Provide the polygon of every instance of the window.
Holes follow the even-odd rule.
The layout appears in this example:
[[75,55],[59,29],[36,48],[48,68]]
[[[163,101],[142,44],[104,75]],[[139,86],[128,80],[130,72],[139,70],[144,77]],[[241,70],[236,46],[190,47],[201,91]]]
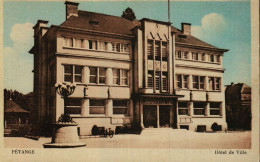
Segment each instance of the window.
[[203,76],[193,76],[193,89],[204,89],[204,85],[205,77]]
[[214,62],[214,55],[209,55],[209,62]]
[[183,88],[186,88],[184,89],[188,88],[188,77],[190,76],[186,75],[183,75]]
[[167,42],[162,42],[162,59],[163,61],[167,61]]
[[67,82],[82,82],[82,71],[83,67],[81,66],[65,65],[64,66],[64,81]]
[[220,115],[220,112],[221,102],[210,102],[210,115]]
[[156,71],[155,74],[155,86],[156,90],[160,90],[160,72]]
[[194,115],[205,115],[205,111],[206,103],[204,102],[193,102]]
[[161,60],[160,57],[160,42],[159,41],[155,41],[155,60],[159,60],[157,61]]
[[97,41],[89,40],[89,49],[91,49],[96,50],[97,48]]
[[194,53],[193,51],[192,56],[193,61],[194,60],[198,60],[198,53]]
[[178,114],[181,115],[188,115],[188,102],[179,101],[178,104]]
[[193,89],[199,89],[199,77],[197,76],[192,76],[193,80]]
[[112,51],[116,52],[120,52],[120,43],[112,43]]
[[113,114],[122,114],[126,115],[127,113],[127,100],[113,100]]
[[99,83],[101,84],[105,84],[106,76],[106,69],[104,68],[99,68]]
[[75,47],[79,48],[83,48],[83,40],[79,39],[75,39]]
[[220,90],[220,86],[221,78],[217,77],[209,77],[209,82],[208,80],[209,84],[209,90],[215,90],[219,91]]
[[216,85],[215,88],[216,86],[215,90],[220,90],[220,78],[215,78],[216,80]]
[[177,88],[182,88],[182,75],[176,75],[177,81]]
[[122,85],[128,85],[128,72],[127,70],[119,69],[112,69],[113,71],[113,84]]
[[176,58],[181,59],[181,51],[176,51]]
[[219,63],[220,63],[220,56],[218,54],[216,57],[216,62]]
[[64,38],[64,46],[67,47],[73,47],[73,39],[71,38]]
[[148,59],[153,60],[153,41],[152,40],[148,40],[147,47],[147,55]]
[[121,84],[124,85],[128,85],[128,71],[126,70],[121,70]]
[[201,61],[205,61],[205,54],[203,52],[201,55]]
[[188,59],[188,52],[184,52],[183,54],[183,58],[186,59]]
[[178,74],[177,76],[176,74],[177,80],[177,88],[181,88],[186,89],[188,88],[188,77],[190,76],[186,75]]
[[88,68],[90,69],[90,77],[88,78],[90,78],[89,82],[92,83],[97,83],[97,68],[93,67]]
[[121,44],[121,52],[124,53],[129,53],[129,45],[125,44]]
[[89,79],[89,83],[104,84],[105,84],[106,78],[106,69],[104,68],[91,67],[89,68],[90,72]]
[[96,100],[90,99],[89,106],[89,114],[105,114],[105,100]]
[[162,89],[163,91],[167,91],[167,72],[163,72],[162,79]]
[[67,98],[67,99],[65,103],[65,113],[70,114],[75,114],[73,115],[77,114],[81,114],[81,99],[79,98]]
[[113,84],[115,84],[119,85],[120,83],[120,69],[113,69]]
[[153,88],[153,71],[148,71],[148,88]]
[[98,50],[105,51],[106,49],[106,43],[101,41],[99,41],[98,44]]
[[204,76],[200,76],[199,79],[199,84],[200,82],[199,87],[199,89],[204,89],[204,83],[205,77]]

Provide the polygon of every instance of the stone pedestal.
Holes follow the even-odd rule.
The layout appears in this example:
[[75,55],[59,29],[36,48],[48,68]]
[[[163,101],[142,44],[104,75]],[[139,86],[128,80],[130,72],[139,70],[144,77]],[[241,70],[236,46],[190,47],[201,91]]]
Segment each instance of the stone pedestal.
[[81,142],[79,142],[79,137],[77,131],[77,124],[75,123],[54,123],[55,131],[52,136],[52,140],[51,143],[49,143],[43,144],[44,148],[64,148],[81,147],[86,146],[86,144]]

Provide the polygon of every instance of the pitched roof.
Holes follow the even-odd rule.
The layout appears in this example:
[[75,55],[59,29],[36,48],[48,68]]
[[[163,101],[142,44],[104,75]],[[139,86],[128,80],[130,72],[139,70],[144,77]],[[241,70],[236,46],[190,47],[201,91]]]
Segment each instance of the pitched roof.
[[[59,26],[66,27],[71,27],[81,29],[95,30],[98,31],[113,33],[128,35],[131,35],[132,33],[130,30],[136,26],[140,24],[140,22],[136,20],[132,21],[126,19],[121,17],[114,16],[97,13],[79,10],[78,12],[79,16],[78,17],[72,16],[70,17],[63,23]],[[95,24],[96,21],[99,24]]]
[[226,90],[226,94],[232,94],[237,93],[237,94],[241,93],[246,94],[250,94],[251,92],[251,87],[247,85],[244,83],[240,83],[236,84],[231,85],[233,84],[230,85],[227,85]]
[[[59,26],[64,27],[70,27],[72,28],[92,30],[111,33],[127,35],[132,35],[131,29],[132,29],[137,26],[141,26],[141,20],[135,20],[131,21],[121,17],[109,15],[98,13],[86,11],[83,11],[79,10],[78,13],[78,17],[72,16],[70,17],[64,22]],[[220,49],[200,40],[191,35],[183,35],[182,31],[172,26],[172,31],[176,33],[176,35],[175,39],[177,43],[184,44],[199,46],[211,48],[216,49]],[[228,50],[223,50],[226,51]]]
[[6,100],[4,104],[5,110],[4,108],[4,112],[13,113],[30,113],[29,111],[25,110],[18,105],[12,100]]

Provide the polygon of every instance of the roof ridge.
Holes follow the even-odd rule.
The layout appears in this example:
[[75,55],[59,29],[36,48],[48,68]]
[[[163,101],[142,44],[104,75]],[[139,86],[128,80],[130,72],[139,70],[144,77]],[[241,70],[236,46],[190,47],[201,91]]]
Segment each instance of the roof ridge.
[[[102,13],[94,12],[90,11],[78,10],[80,12],[90,13],[102,15],[107,16],[119,18],[129,21],[131,21],[120,16],[111,15]],[[135,20],[132,20],[134,21],[137,20],[138,21],[140,20],[135,19]]]

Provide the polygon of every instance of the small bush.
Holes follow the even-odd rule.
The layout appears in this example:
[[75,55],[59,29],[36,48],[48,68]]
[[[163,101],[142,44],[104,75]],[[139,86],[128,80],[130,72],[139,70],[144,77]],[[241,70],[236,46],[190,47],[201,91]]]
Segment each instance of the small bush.
[[98,127],[95,125],[92,127],[92,135],[98,135],[99,133]]
[[129,127],[128,126],[124,126],[122,130],[122,133],[126,133],[125,134],[129,132]]
[[215,122],[214,122],[211,127],[212,131],[215,132],[219,130],[219,125]]
[[142,130],[142,128],[140,124],[141,123],[133,123],[129,131],[129,133],[138,134],[140,134]]
[[122,134],[122,126],[116,126],[115,133],[116,134]]

